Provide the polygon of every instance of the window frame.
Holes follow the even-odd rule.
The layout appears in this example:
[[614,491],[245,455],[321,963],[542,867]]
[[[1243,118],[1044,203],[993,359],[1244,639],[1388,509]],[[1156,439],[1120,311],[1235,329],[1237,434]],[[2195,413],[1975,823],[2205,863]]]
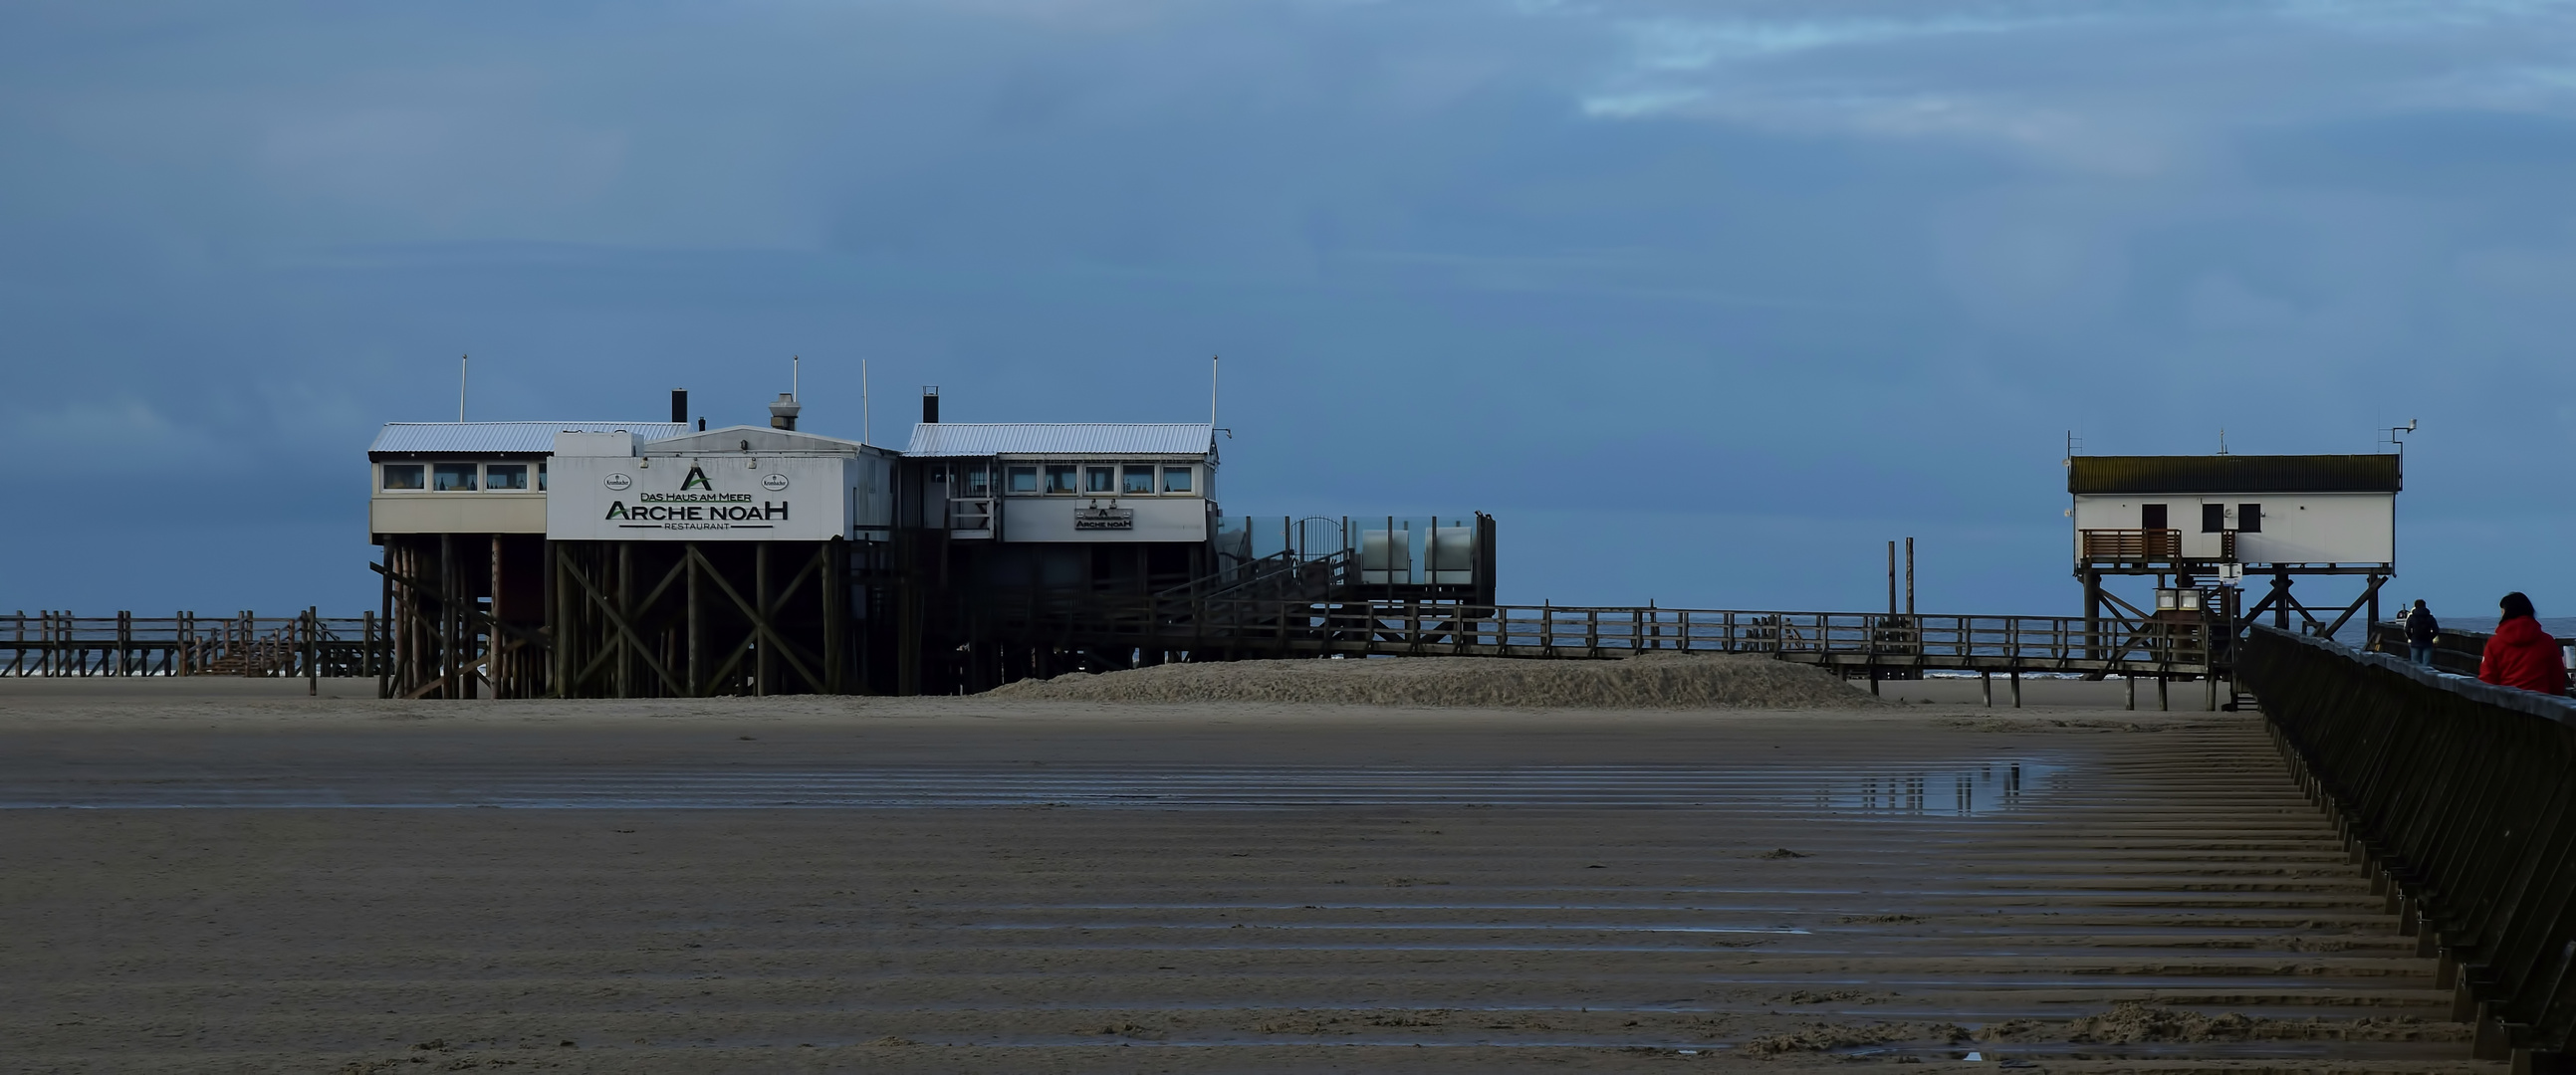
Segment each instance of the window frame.
[[[488,462],[482,464],[483,492],[523,493],[532,491],[529,482],[529,465],[525,463],[507,462]],[[504,468],[516,468],[518,484],[507,488],[498,487],[492,482],[494,470]]]
[[[1005,479],[1002,489],[1003,495],[1042,495],[1043,486],[1040,468],[1034,464],[1022,465],[1011,465],[1003,467]],[[1029,480],[1026,489],[1018,487],[1017,480],[1024,475]]]
[[[1041,495],[1079,495],[1081,465],[1076,463],[1050,463],[1041,465]],[[1061,488],[1056,487],[1056,480],[1060,474],[1065,481]]]
[[[1125,463],[1118,466],[1118,487],[1122,496],[1158,496],[1159,466],[1152,463]],[[1144,481],[1144,489],[1134,488],[1134,480],[1141,477]]]
[[[1196,489],[1196,466],[1188,464],[1165,464],[1160,467],[1159,475],[1161,492],[1165,495],[1199,495]],[[1182,484],[1175,489],[1170,478],[1177,473],[1182,477]]]
[[1120,477],[1118,465],[1110,463],[1083,463],[1081,467],[1081,492],[1083,496],[1098,497],[1106,496],[1113,497],[1119,495]]
[[[429,473],[428,464],[424,462],[386,462],[378,464],[378,492],[423,493],[428,491]],[[387,484],[390,474],[397,469],[408,469],[414,474],[417,484],[405,486],[395,486]]]
[[[430,465],[428,491],[434,493],[471,493],[480,491],[483,465],[479,462],[432,461]],[[460,488],[442,487],[440,483],[447,474],[456,473],[460,469],[467,484]]]
[[2236,529],[2241,533],[2261,533],[2264,513],[2262,503],[2240,503],[2237,507],[2238,516]]

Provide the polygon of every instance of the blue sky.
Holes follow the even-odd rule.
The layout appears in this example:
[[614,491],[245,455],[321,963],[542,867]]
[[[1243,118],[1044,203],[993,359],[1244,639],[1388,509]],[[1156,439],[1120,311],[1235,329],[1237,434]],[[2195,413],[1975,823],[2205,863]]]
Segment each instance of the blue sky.
[[919,384],[941,384],[952,421],[1192,421],[1206,415],[1208,355],[1224,354],[1229,514],[1496,513],[1507,600],[1863,610],[1883,601],[1883,541],[1917,536],[1926,610],[2064,612],[2078,603],[2065,567],[2065,434],[2098,453],[2240,451],[2361,453],[2413,418],[2395,593],[2468,614],[2521,587],[2548,613],[2576,610],[2567,489],[2576,476],[2576,14],[2528,3],[981,3],[10,4],[0,10],[0,416],[5,607],[214,611],[372,605],[362,451],[379,422],[453,418],[457,355],[473,353],[475,418],[652,419],[680,386],[717,422],[754,421],[803,355],[807,429],[856,435],[861,357],[872,363],[877,440],[896,440]]

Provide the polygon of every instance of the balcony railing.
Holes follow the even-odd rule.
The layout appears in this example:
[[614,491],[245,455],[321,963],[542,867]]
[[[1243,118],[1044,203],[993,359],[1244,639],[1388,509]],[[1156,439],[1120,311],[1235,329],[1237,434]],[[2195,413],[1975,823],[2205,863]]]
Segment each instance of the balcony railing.
[[992,527],[993,499],[986,498],[950,498],[948,502],[948,529],[955,531],[989,531]]
[[2087,561],[2173,561],[2181,558],[2181,530],[2162,527],[2162,529],[2086,529],[2079,532],[2083,559]]

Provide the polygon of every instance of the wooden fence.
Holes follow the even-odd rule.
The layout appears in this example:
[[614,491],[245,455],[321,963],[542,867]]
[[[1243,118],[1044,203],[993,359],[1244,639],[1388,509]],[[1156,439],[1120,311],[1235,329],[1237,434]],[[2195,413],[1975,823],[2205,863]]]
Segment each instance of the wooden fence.
[[[1609,659],[1652,653],[1750,654],[1825,667],[1850,677],[1911,678],[1927,671],[2152,678],[2159,683],[2227,675],[2227,636],[2202,621],[2029,616],[1921,615],[1371,601],[1318,602],[1304,598],[1104,597],[1068,600],[1056,595],[987,593],[951,612],[971,636],[1114,653],[1141,651],[1196,661],[1270,657],[1475,656],[1541,659]],[[0,615],[0,676],[385,676],[391,635],[378,617],[198,617],[77,616],[67,612]]]
[[1847,669],[2081,673],[2124,675],[2204,676],[2223,661],[2224,637],[2199,619],[2135,621],[2037,616],[1913,615],[1608,607],[1529,606],[1383,601],[1324,603],[1295,599],[1060,600],[1027,593],[1016,600],[989,598],[959,615],[981,620],[987,632],[1099,646],[1202,652],[1238,657],[1458,655],[1601,660],[1655,652],[1752,654]]
[[259,677],[374,676],[383,665],[385,643],[383,624],[371,613],[360,617],[262,616],[249,612],[218,618],[183,612],[167,617],[136,616],[131,611],[93,617],[51,610],[0,614],[0,651],[7,654],[0,677],[56,676],[85,677],[214,675]]
[[2329,814],[2350,853],[2421,955],[2439,957],[2433,985],[2453,991],[2452,1018],[2475,1027],[2470,1050],[2477,1058],[2510,1062],[2513,1072],[2570,1071],[2576,1048],[2576,705],[2568,699],[2474,682],[2416,666],[2399,656],[2360,652],[2333,642],[2258,626],[2244,639],[2244,672],[2301,787]]

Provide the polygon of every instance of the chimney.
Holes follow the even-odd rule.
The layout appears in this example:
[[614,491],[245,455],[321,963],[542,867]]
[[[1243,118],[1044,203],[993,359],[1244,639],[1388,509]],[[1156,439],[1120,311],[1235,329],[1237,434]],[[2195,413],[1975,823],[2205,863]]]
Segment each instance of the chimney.
[[671,393],[671,422],[675,424],[685,424],[689,421],[688,408],[688,392],[684,389],[674,389]]
[[768,408],[771,414],[771,424],[773,428],[792,432],[796,427],[796,420],[801,408],[792,394],[782,393]]
[[924,386],[922,401],[922,422],[926,424],[937,424],[940,420],[938,386]]

